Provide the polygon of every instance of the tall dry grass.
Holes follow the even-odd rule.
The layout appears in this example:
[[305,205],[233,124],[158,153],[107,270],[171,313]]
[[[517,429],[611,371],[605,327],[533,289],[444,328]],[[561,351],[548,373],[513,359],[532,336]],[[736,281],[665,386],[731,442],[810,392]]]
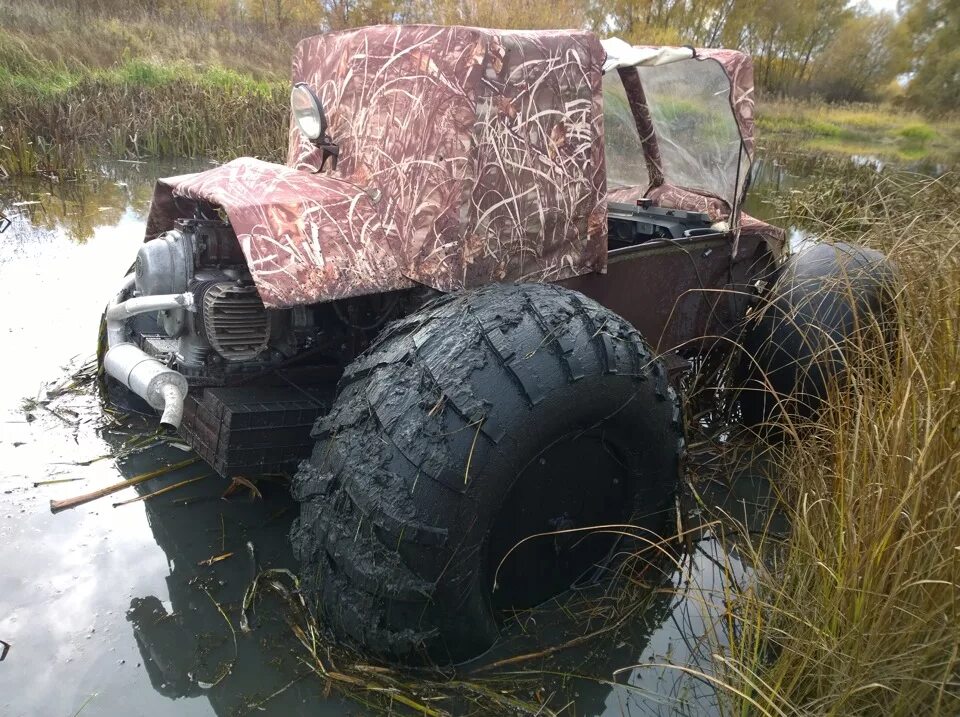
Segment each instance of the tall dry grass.
[[225,70],[192,71],[184,66],[162,67],[132,61],[112,70],[69,73],[62,85],[0,80],[0,125],[4,128],[0,151],[0,174],[16,175],[47,174],[74,174],[89,168],[101,155],[116,159],[146,157],[207,157],[226,160],[239,155],[257,156],[274,161],[281,160],[286,141],[288,86],[284,83],[258,83]]
[[0,0],[0,175],[75,174],[96,164],[98,157],[206,157],[225,160],[241,154],[280,160],[286,145],[289,64],[294,42],[317,28],[300,28],[283,35],[250,25],[216,23],[188,16],[179,19],[153,16],[134,6],[122,17],[100,13],[81,3],[44,3],[33,0]]
[[898,265],[902,286],[896,297],[897,336],[893,353],[866,349],[853,357],[848,390],[834,394],[818,423],[786,429],[786,443],[777,450],[776,493],[791,527],[784,543],[769,536],[744,538],[747,527],[734,521],[728,527],[742,545],[750,545],[757,580],[731,591],[714,667],[728,713],[776,715],[921,714],[960,714],[960,211],[955,174],[932,180],[911,175],[850,171],[846,177],[817,183],[789,198],[791,217],[817,228],[826,239],[854,240],[885,251]]

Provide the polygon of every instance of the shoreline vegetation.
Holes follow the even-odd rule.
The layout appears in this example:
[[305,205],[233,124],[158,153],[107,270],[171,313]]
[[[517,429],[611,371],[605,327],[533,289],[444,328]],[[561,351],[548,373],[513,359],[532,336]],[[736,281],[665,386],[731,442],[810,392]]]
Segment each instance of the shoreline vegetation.
[[257,156],[270,161],[284,161],[287,141],[288,84],[270,80],[261,80],[221,67],[201,69],[185,64],[162,65],[140,60],[130,60],[108,69],[67,70],[58,68],[14,75],[0,66],[0,176],[75,176],[95,167],[98,159],[197,158],[225,161],[238,156]]
[[99,159],[200,158],[223,161],[242,154],[282,161],[286,149],[291,51],[301,32],[262,28],[241,17],[160,16],[153,1],[120,11],[101,0],[0,0],[0,176],[74,176],[97,166]]
[[877,337],[852,346],[847,391],[833,394],[819,422],[783,425],[783,442],[770,445],[772,492],[790,528],[786,535],[767,527],[760,531],[735,515],[722,515],[722,541],[740,547],[742,556],[755,570],[755,580],[737,586],[736,578],[725,581],[724,603],[728,612],[713,643],[715,686],[726,699],[723,715],[959,714],[960,705],[960,339],[960,191],[953,172],[936,179],[898,170],[878,171],[848,163],[844,173],[827,162],[809,184],[777,198],[777,210],[785,220],[817,234],[822,241],[847,241],[881,250],[897,265],[896,325],[882,336],[892,350],[877,351]]
[[907,165],[927,161],[939,163],[945,169],[960,164],[960,117],[929,119],[919,113],[891,105],[862,103],[828,104],[811,100],[765,99],[761,96],[757,101],[756,120],[760,145],[775,151],[787,148],[796,151],[816,152],[845,157],[870,157]]
[[[238,156],[253,156],[282,163],[287,143],[289,82],[283,80],[258,78],[220,65],[202,68],[186,63],[162,64],[142,59],[129,59],[108,68],[70,69],[43,61],[18,71],[0,63],[0,176],[75,176],[96,165],[99,158],[125,159],[192,158],[225,161]],[[757,110],[758,139],[762,149],[816,152],[831,155],[868,157],[905,164],[933,161],[946,168],[960,163],[960,119],[933,119],[889,105],[865,104],[831,105],[760,97]]]
[[[242,154],[282,162],[287,144],[289,75],[293,47],[300,38],[320,32],[319,17],[309,22],[228,15],[218,19],[215,32],[200,17],[173,22],[146,10],[113,17],[103,5],[107,0],[60,0],[53,2],[0,0],[0,176],[76,176],[102,159],[194,158],[224,161]],[[870,157],[903,163],[934,161],[945,167],[960,163],[960,115],[931,118],[892,104],[826,104],[820,101],[765,98],[761,95],[757,103],[758,138],[762,147]]]

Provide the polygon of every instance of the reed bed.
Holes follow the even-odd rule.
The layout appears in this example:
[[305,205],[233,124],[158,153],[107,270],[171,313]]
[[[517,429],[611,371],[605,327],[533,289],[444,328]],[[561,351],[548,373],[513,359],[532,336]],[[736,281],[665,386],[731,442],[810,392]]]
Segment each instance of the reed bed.
[[724,516],[726,538],[750,558],[755,578],[742,586],[731,579],[724,614],[715,629],[713,662],[703,675],[717,686],[725,712],[740,715],[960,714],[960,218],[955,211],[960,199],[955,175],[933,180],[903,173],[878,173],[850,169],[844,177],[820,182],[785,199],[788,216],[816,229],[825,239],[851,240],[884,250],[896,262],[902,283],[896,297],[897,323],[893,351],[854,347],[847,390],[835,392],[818,422],[782,426],[783,443],[771,446],[778,506],[791,526],[785,540],[754,531],[731,515]]
[[287,139],[287,83],[258,81],[225,69],[194,70],[188,66],[163,66],[133,60],[117,68],[55,73],[43,79],[20,76],[0,76],[0,122],[3,126],[3,138],[0,144],[0,173],[14,176],[38,174],[54,175],[77,174],[96,165],[97,158],[200,157],[224,160],[241,155],[256,156],[273,161],[281,160]]

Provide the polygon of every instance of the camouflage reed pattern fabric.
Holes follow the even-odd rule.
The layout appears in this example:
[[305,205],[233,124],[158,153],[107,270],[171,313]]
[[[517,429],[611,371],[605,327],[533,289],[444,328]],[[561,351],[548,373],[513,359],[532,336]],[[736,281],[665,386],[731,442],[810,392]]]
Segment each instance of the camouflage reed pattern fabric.
[[755,144],[755,127],[754,112],[755,102],[753,64],[750,56],[739,51],[727,49],[696,49],[697,58],[714,60],[721,65],[731,84],[730,100],[747,155],[752,158],[754,154]]
[[[321,154],[291,120],[287,167],[244,157],[203,173],[159,180],[147,225],[147,239],[171,228],[176,217],[191,216],[198,200],[222,207],[236,232],[264,304],[278,308],[404,288],[416,282],[444,291],[514,280],[545,282],[606,270],[606,195],[601,84],[604,51],[592,33],[576,31],[505,31],[460,27],[409,25],[372,27],[311,37],[298,44],[293,65],[293,82],[306,82],[322,100],[328,122],[327,134],[340,150],[335,170],[330,163],[318,174]],[[709,50],[699,56],[715,58],[731,75],[733,104],[748,147],[752,149],[752,72],[749,59],[740,53]]]
[[[382,216],[401,239],[398,255],[407,277],[444,291],[504,280],[549,281],[604,268],[606,251],[605,190],[602,144],[601,70],[604,54],[595,35],[574,31],[515,32],[415,25],[367,28],[309,38],[298,45],[294,63],[293,82],[306,82],[320,96],[329,120],[329,135],[341,148],[336,176],[377,193]],[[291,122],[288,165],[315,171],[321,156]]]
[[606,268],[605,169],[603,163],[601,76],[604,54],[596,36],[580,31],[506,31],[413,25],[372,27],[309,38],[297,45],[292,81],[307,83],[323,101],[330,140],[339,146],[338,164],[315,175],[322,155],[291,122],[287,168],[244,158],[199,175],[160,181],[148,223],[148,238],[171,227],[175,217],[190,213],[176,207],[176,198],[204,200],[224,207],[240,239],[265,305],[283,307],[399,288],[413,280],[444,291],[504,280],[551,281]]
[[370,196],[354,185],[332,177],[305,172],[251,158],[241,158],[205,172],[158,180],[147,226],[148,239],[172,227],[174,218],[193,216],[192,203],[201,200],[221,207],[228,215],[265,306],[275,308],[408,287],[413,284],[402,275],[393,249],[400,242],[384,225]]

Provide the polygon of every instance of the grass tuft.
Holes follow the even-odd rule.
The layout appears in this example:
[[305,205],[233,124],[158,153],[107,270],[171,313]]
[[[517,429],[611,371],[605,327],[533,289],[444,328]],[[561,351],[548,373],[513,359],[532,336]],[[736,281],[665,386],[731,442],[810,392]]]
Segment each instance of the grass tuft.
[[923,145],[937,137],[937,132],[927,125],[922,123],[916,124],[911,124],[899,130],[897,134],[911,144],[916,144]]

